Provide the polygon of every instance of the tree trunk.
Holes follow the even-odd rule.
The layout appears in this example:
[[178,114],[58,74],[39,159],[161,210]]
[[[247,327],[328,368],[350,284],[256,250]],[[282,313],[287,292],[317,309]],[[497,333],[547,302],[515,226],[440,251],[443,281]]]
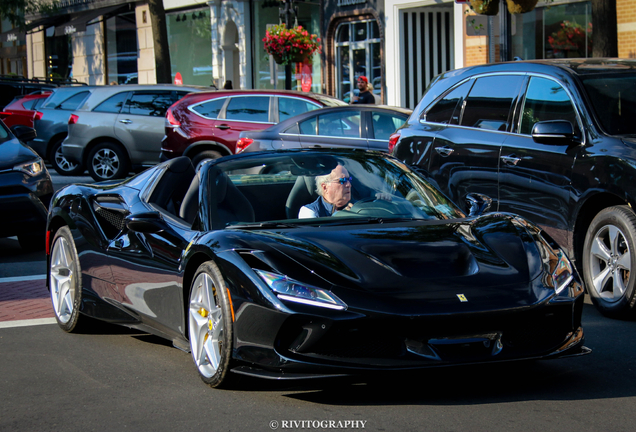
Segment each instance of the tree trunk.
[[159,84],[172,82],[171,71],[171,67],[165,11],[163,4],[163,0],[150,0],[148,1],[153,37],[153,42],[155,58],[156,82]]
[[593,30],[592,35],[593,45],[592,57],[618,57],[617,24],[617,19],[616,0],[592,0],[592,14]]

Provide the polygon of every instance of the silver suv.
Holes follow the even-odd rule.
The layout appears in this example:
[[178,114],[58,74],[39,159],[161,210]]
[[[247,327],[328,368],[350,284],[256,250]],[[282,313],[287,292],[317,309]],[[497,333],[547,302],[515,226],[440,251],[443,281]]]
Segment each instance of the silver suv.
[[124,178],[132,170],[136,171],[159,162],[161,143],[164,133],[164,119],[166,111],[172,104],[188,93],[210,89],[201,87],[188,87],[172,85],[128,85],[124,86],[107,86],[94,89],[91,94],[80,107],[71,114],[68,120],[68,135],[62,143],[62,154],[71,162],[84,164],[94,181],[101,181]]

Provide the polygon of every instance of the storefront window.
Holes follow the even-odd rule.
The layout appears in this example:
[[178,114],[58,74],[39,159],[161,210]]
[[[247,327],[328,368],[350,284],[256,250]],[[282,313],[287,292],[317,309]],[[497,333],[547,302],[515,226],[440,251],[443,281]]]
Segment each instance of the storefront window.
[[591,2],[578,2],[535,9],[525,14],[512,16],[512,57],[519,57],[525,60],[549,58],[555,58],[592,57],[592,25]]
[[138,82],[137,56],[137,34],[135,16],[135,12],[130,12],[106,19],[107,68],[108,72],[108,83],[116,82],[119,84],[132,84]]
[[46,57],[47,78],[52,79],[66,79],[72,77],[72,52],[70,44],[70,36],[66,35],[59,36],[55,36],[55,27],[50,27],[45,31],[46,39],[45,43]]
[[[265,36],[267,26],[279,24],[279,8],[280,2],[264,1],[257,0],[253,4],[254,26],[254,74],[254,89],[285,89],[285,67],[275,63],[265,51],[262,40]],[[312,57],[312,64],[301,66],[293,64],[292,89],[322,93],[321,81],[320,54],[316,51]],[[317,2],[312,4],[303,2],[297,2],[298,14],[298,24],[304,28],[311,34],[316,34],[322,39],[320,32],[320,7]]]
[[381,56],[380,50],[381,42],[379,29],[376,20],[340,24],[336,32],[336,57],[337,77],[336,96],[348,103],[352,91],[357,93],[356,81],[359,76],[366,76],[373,87],[373,93],[380,96],[382,79],[381,74]]
[[209,86],[213,84],[211,36],[210,8],[199,9],[177,12],[167,14],[167,27],[173,83],[177,72],[182,76],[183,85],[196,85]]

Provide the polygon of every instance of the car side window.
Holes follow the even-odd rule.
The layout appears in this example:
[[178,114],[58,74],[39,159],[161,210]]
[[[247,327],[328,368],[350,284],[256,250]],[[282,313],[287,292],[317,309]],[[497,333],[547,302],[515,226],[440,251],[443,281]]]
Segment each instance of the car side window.
[[173,99],[169,90],[164,92],[136,92],[127,100],[124,112],[134,115],[138,115],[156,117],[164,117],[168,108],[172,105]]
[[121,111],[122,107],[128,96],[129,92],[122,92],[112,96],[101,103],[92,111],[98,112],[113,113],[118,113]]
[[39,98],[41,99],[36,99],[34,104],[33,105],[31,109],[34,110],[36,110],[40,108],[46,99],[47,98]]
[[513,102],[517,97],[524,77],[519,75],[497,75],[482,77],[477,79],[464,103],[464,109],[459,123],[464,126],[483,129],[505,131],[509,130],[511,118],[510,112]]
[[191,107],[190,109],[201,116],[207,118],[216,119],[218,116],[227,98],[216,98]]
[[459,118],[461,111],[462,104],[468,92],[473,84],[473,80],[469,80],[451,91],[426,112],[426,121],[429,122],[459,125]]
[[300,133],[306,135],[316,135],[317,117],[313,117],[311,118],[300,123],[299,122]]
[[[575,108],[569,96],[563,87],[555,81],[539,77],[532,77],[528,86],[523,106],[520,131],[521,134],[531,134],[534,124],[540,121],[553,120],[566,120],[570,122],[576,131],[579,131]],[[578,137],[581,133],[576,133]]]
[[81,103],[85,100],[89,93],[88,91],[82,92],[76,94],[65,100],[55,108],[63,110],[74,110],[78,108]]
[[322,136],[347,137],[354,138],[360,138],[360,121],[361,115],[359,111],[346,114],[342,112],[331,113],[319,116],[318,123],[318,134]]
[[259,96],[253,97],[232,97],[226,109],[226,120],[236,120],[254,122],[269,122],[269,107],[270,97],[268,96],[263,97]]
[[317,106],[307,101],[301,99],[282,97],[278,97],[279,121],[282,121],[294,116],[310,111],[320,108]]
[[377,112],[371,112],[372,120],[374,139],[384,140],[388,140],[395,130],[404,124],[407,118],[406,116],[402,117],[393,114]]

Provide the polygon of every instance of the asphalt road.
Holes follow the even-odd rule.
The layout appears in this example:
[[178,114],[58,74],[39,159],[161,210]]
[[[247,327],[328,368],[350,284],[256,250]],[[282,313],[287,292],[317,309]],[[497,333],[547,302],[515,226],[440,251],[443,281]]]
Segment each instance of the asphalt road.
[[[583,317],[587,346],[594,350],[591,355],[568,359],[450,368],[413,373],[374,375],[362,377],[283,382],[247,379],[235,390],[217,390],[209,388],[200,381],[190,355],[176,349],[160,338],[119,327],[101,324],[93,326],[90,333],[66,334],[54,324],[19,327],[0,327],[0,431],[225,431],[323,430],[422,431],[448,432],[541,431],[575,432],[588,431],[634,431],[636,419],[636,322],[615,321],[603,317],[589,304],[585,304]],[[45,273],[44,253],[23,254],[13,239],[0,240],[0,278]]]

